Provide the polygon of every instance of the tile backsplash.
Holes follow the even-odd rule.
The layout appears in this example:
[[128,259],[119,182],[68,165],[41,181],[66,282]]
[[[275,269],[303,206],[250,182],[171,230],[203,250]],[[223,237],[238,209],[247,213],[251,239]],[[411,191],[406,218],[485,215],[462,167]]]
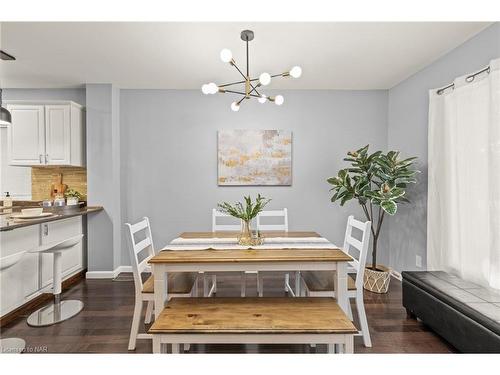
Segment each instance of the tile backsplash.
[[86,197],[87,193],[87,172],[85,168],[77,167],[32,167],[31,179],[32,185],[32,200],[38,200],[49,199],[51,195],[51,188],[54,177],[53,175],[62,174],[62,183],[79,192]]

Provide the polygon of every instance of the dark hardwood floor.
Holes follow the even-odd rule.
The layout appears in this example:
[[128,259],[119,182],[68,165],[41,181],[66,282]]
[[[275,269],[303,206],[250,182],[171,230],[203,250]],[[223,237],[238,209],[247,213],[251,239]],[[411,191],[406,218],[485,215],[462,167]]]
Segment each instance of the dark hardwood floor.
[[[63,294],[63,299],[78,299],[84,302],[85,308],[80,314],[69,320],[53,326],[40,328],[29,327],[26,322],[26,317],[22,317],[2,328],[1,337],[21,337],[27,341],[27,352],[58,353],[128,353],[127,348],[134,301],[134,287],[131,274],[123,274],[116,280],[84,280],[74,286]],[[355,337],[355,353],[445,353],[454,352],[453,348],[435,334],[419,321],[408,318],[401,302],[401,283],[392,279],[389,294],[379,295],[365,291],[365,305],[373,344],[373,348],[364,348],[361,337]],[[191,345],[190,353],[202,352],[209,353],[309,353],[326,352],[323,344],[313,348],[308,345]],[[239,296],[239,276],[234,276],[218,277],[218,296]],[[265,278],[265,296],[285,296],[283,289],[283,276]],[[151,341],[139,339],[135,353],[151,353]],[[250,274],[247,281],[247,295],[256,295],[255,280]],[[353,303],[353,312],[356,317],[355,307]]]

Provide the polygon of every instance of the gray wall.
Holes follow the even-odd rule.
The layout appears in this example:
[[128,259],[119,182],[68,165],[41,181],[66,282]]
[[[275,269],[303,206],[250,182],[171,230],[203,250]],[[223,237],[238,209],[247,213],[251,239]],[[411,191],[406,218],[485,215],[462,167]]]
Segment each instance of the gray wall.
[[[336,243],[342,244],[347,216],[353,212],[362,218],[358,205],[353,203],[342,207],[330,203],[329,185],[324,181],[343,167],[342,159],[347,151],[370,143],[375,149],[385,149],[387,140],[387,91],[284,91],[285,103],[281,108],[269,103],[263,105],[253,101],[245,103],[237,114],[230,111],[231,98],[223,95],[205,96],[198,91],[154,90],[121,90],[120,103],[120,115],[123,207],[127,210],[122,213],[125,221],[136,221],[146,215],[150,217],[156,246],[162,246],[183,230],[211,230],[211,209],[222,200],[241,200],[243,195],[260,193],[272,199],[271,208],[288,207],[290,230],[312,229],[318,231]],[[217,187],[217,129],[290,129],[293,133],[293,184],[288,187]],[[124,246],[122,260],[124,264],[128,257]]]
[[[457,77],[480,69],[486,66],[491,59],[500,57],[500,23],[496,23],[416,74],[389,90],[388,121],[388,148],[400,150],[405,156],[418,156],[420,163],[419,167],[422,171],[418,185],[409,191],[409,197],[414,203],[401,207],[396,220],[389,220],[389,242],[390,256],[385,253],[385,258],[390,257],[389,265],[398,271],[416,269],[416,255],[421,255],[424,268],[426,264],[426,226],[427,204],[427,159],[428,99],[428,90],[444,86],[450,83]],[[387,252],[387,248],[380,250]]]
[[88,216],[88,271],[111,271],[117,268],[121,262],[121,237],[122,229],[120,193],[120,151],[119,106],[119,90],[108,84],[88,84],[86,88],[87,116],[87,166],[88,204],[104,206],[104,211]]

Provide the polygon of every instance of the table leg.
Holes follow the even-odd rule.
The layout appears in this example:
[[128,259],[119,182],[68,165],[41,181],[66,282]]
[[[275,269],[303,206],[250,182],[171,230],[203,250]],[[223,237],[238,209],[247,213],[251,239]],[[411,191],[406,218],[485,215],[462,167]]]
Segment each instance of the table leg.
[[154,297],[155,307],[154,305],[155,320],[157,319],[163,310],[166,302],[168,299],[168,278],[164,268],[162,264],[153,264],[154,288]]
[[353,335],[346,335],[345,340],[345,348],[344,353],[351,354],[355,353],[354,352],[354,339]]
[[337,262],[337,272],[335,273],[336,277],[334,281],[335,289],[337,297],[337,303],[348,316],[348,308],[347,304],[349,303],[348,298],[347,275],[347,262]]

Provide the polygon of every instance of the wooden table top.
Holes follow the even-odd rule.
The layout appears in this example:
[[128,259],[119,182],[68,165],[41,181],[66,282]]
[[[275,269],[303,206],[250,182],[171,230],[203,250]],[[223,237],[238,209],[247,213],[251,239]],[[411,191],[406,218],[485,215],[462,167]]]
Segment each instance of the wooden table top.
[[340,308],[333,298],[324,297],[300,298],[288,298],[284,297],[272,298],[263,297],[231,298],[221,298],[173,298],[155,321],[148,333],[185,333],[200,334],[209,333],[213,334],[242,333],[250,334],[255,333],[316,333],[320,334],[341,333],[356,333],[357,329]]
[[[184,232],[179,235],[179,237],[187,239],[204,238],[233,238],[237,237],[240,232],[236,231],[222,231],[218,232]],[[266,231],[260,233],[265,237],[271,238],[282,237],[288,238],[307,237],[321,237],[319,234],[313,231],[291,231],[287,232],[283,231]]]
[[345,262],[354,260],[340,249],[312,249],[268,249],[228,250],[216,250],[212,249],[202,250],[174,250],[160,251],[160,253],[150,259],[148,263],[166,263],[170,264],[177,263],[237,263],[274,262]]

